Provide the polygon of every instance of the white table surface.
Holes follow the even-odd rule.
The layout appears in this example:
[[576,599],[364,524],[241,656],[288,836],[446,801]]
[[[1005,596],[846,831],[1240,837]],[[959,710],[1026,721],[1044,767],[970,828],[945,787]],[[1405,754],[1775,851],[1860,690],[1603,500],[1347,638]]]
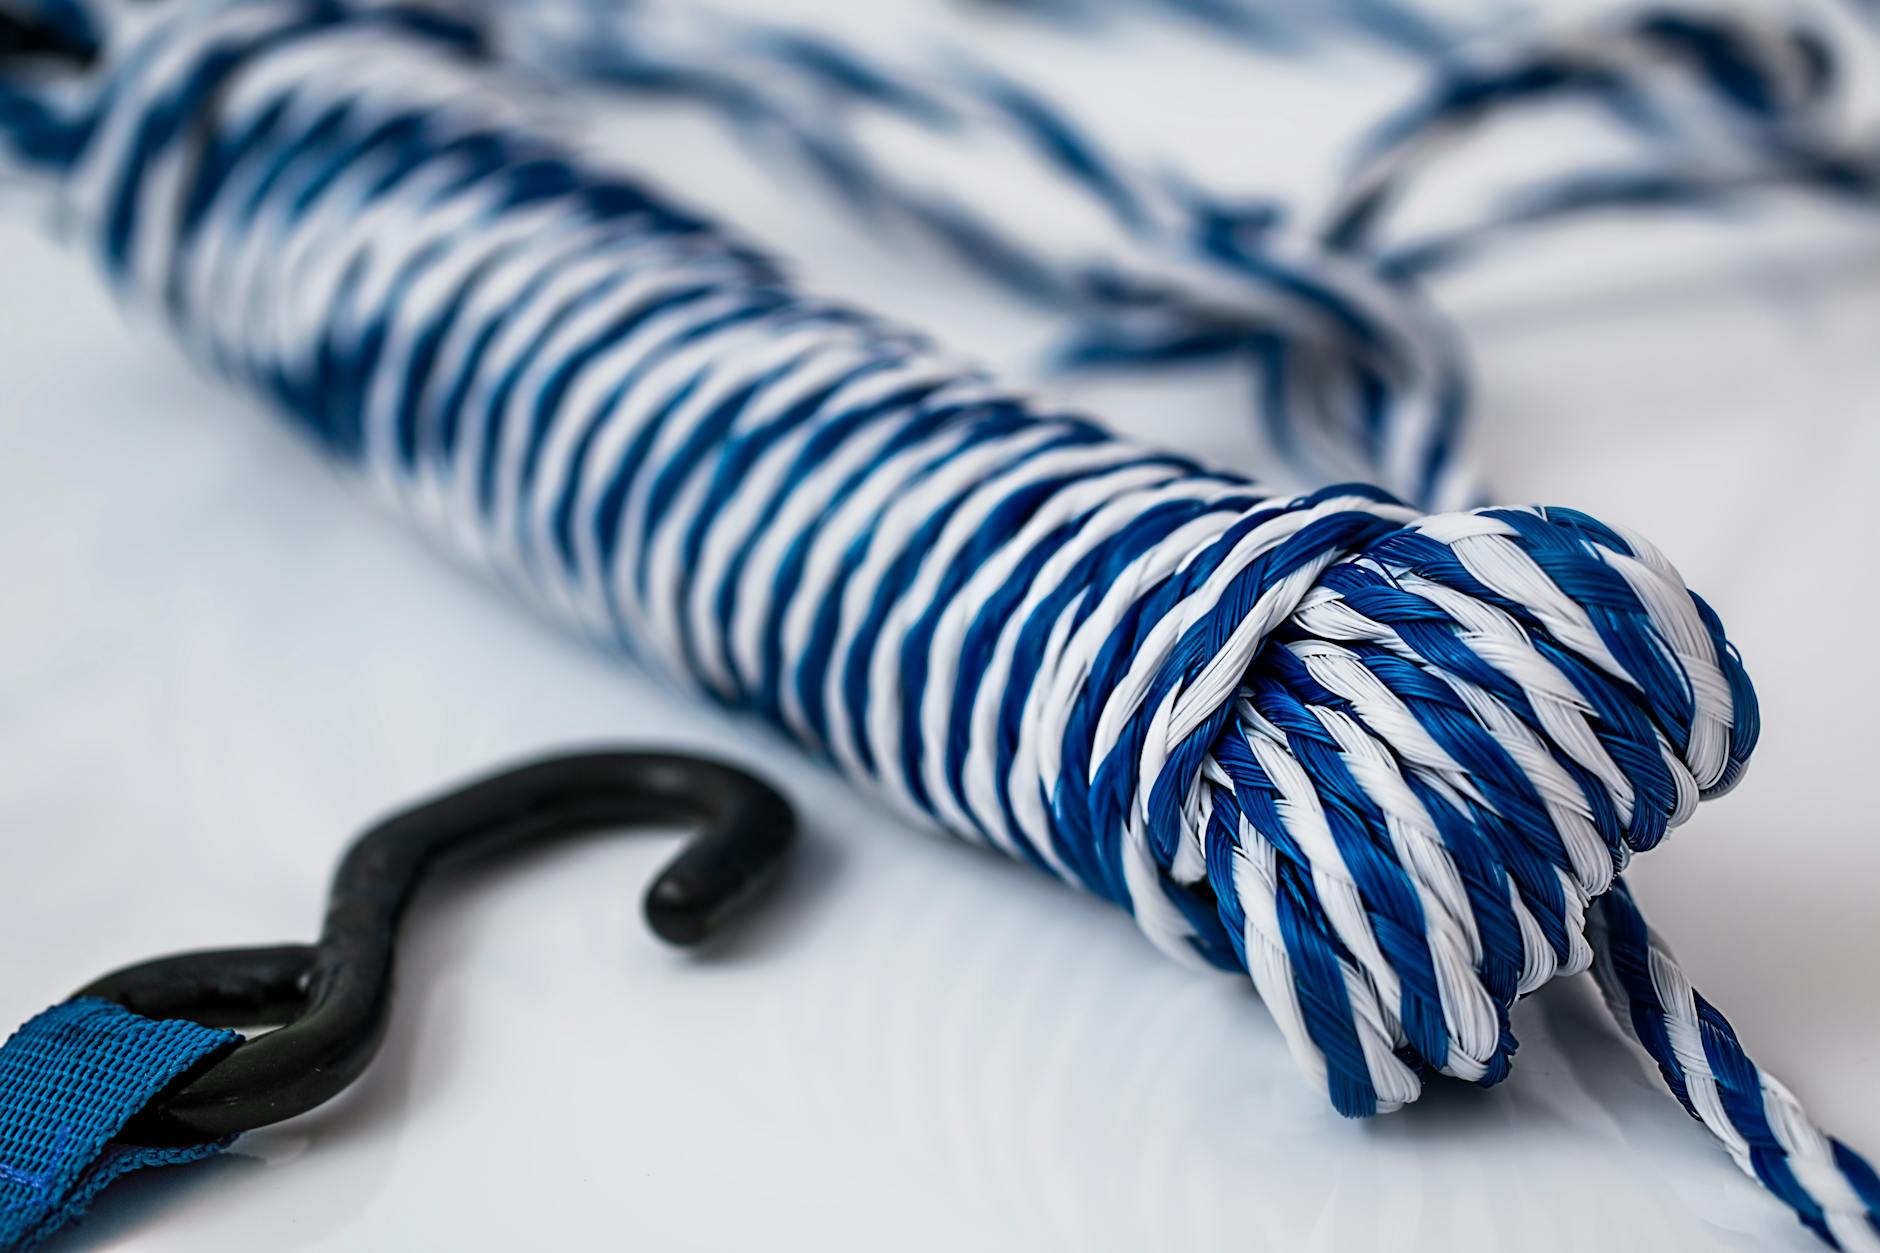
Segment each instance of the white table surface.
[[[1403,1114],[1348,1124],[1297,1073],[1247,982],[1171,966],[1115,911],[1018,867],[913,830],[759,729],[704,708],[554,630],[440,559],[237,394],[193,374],[150,325],[126,325],[84,261],[15,222],[0,231],[0,1018],[18,1022],[110,966],[169,950],[310,938],[334,855],[366,821],[463,775],[554,747],[616,741],[701,748],[757,767],[792,794],[808,826],[800,863],[765,915],[707,956],[664,952],[639,923],[637,894],[670,840],[593,839],[427,895],[405,942],[397,1019],[377,1065],[334,1106],[242,1140],[223,1160],[119,1184],[57,1250],[766,1249],[1532,1250],[1817,1247],[1678,1109],[1577,978],[1522,1004],[1515,1075],[1494,1091],[1441,1083]],[[1738,223],[1611,224],[1559,233],[1439,289],[1479,359],[1489,461],[1508,499],[1572,503],[1652,535],[1722,614],[1762,694],[1764,739],[1747,780],[1632,872],[1644,905],[1755,1054],[1846,1140],[1880,1150],[1879,646],[1880,236],[1874,225],[1787,203]],[[1041,326],[920,249],[867,242],[811,195],[764,181],[699,125],[667,118],[622,123],[617,150],[794,258],[817,286],[872,300],[1018,371]],[[1163,93],[1087,91],[1093,112],[1144,150],[1159,133],[1252,188],[1310,183],[1325,138],[1253,109],[1223,120],[1211,107],[1255,88],[1225,60]],[[1094,381],[1067,390],[1119,424],[1227,461],[1251,457],[1241,380],[1206,375]],[[1390,93],[1347,66],[1313,97],[1318,129],[1340,135]],[[1062,83],[1146,82],[1150,67],[1100,69],[1086,47],[1046,66]]]

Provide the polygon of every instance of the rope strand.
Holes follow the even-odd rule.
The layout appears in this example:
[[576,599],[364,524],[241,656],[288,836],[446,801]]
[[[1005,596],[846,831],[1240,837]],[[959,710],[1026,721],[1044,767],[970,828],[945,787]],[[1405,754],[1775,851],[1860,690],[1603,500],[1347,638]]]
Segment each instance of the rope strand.
[[[912,227],[1000,286],[1063,315],[1073,327],[1051,363],[1066,369],[1217,358],[1254,363],[1258,416],[1269,443],[1308,483],[1360,476],[1432,511],[1473,506],[1493,499],[1473,453],[1467,360],[1452,329],[1420,286],[1515,232],[1598,209],[1717,206],[1773,186],[1800,187],[1868,210],[1880,205],[1880,145],[1847,139],[1832,118],[1844,75],[1827,40],[1809,25],[1752,12],[1654,7],[1541,33],[1449,47],[1428,91],[1370,129],[1343,184],[1322,212],[1304,217],[1267,198],[1226,197],[1121,158],[1041,95],[957,53],[952,73],[922,74],[883,64],[831,39],[686,6],[559,0],[523,5],[489,3],[497,54],[535,67],[544,77],[696,99],[721,115],[764,160],[789,159],[830,191],[832,204],[874,226]],[[1574,170],[1505,191],[1486,216],[1408,239],[1394,238],[1390,212],[1426,170],[1473,132],[1527,108],[1564,101],[1586,103],[1638,157],[1625,163]],[[906,127],[969,153],[1012,154],[1107,225],[1102,238],[1057,239],[975,188],[940,185],[898,153]]]
[[1812,1126],[1786,1089],[1759,1071],[1641,922],[1618,873],[1740,776],[1758,735],[1755,695],[1718,618],[1646,541],[1568,509],[1532,508],[1422,514],[1374,486],[1344,485],[1288,497],[1037,406],[875,317],[802,295],[760,254],[638,184],[583,166],[489,72],[486,34],[422,9],[304,0],[178,7],[119,45],[75,92],[21,79],[0,93],[0,124],[19,163],[56,186],[65,229],[89,246],[126,299],[160,310],[200,361],[262,392],[327,450],[455,548],[557,615],[776,725],[907,811],[1115,901],[1167,952],[1249,974],[1302,1066],[1348,1116],[1412,1102],[1431,1072],[1492,1085],[1510,1072],[1514,999],[1589,966],[1677,1096],[1769,1190],[1837,1248],[1880,1248],[1873,1170]]

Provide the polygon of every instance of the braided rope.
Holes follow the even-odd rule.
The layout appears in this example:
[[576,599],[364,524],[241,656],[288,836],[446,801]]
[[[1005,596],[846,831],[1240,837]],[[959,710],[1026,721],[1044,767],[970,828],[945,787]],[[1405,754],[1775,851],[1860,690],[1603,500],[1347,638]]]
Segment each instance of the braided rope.
[[[1764,13],[1653,8],[1509,40],[1451,46],[1430,91],[1378,125],[1363,141],[1344,184],[1321,210],[1302,217],[1267,199],[1229,199],[1121,158],[1038,94],[956,54],[953,73],[918,73],[880,64],[828,38],[685,6],[557,0],[521,5],[491,2],[498,51],[553,76],[702,100],[731,122],[767,160],[785,156],[830,188],[832,203],[873,223],[909,224],[1000,285],[1067,315],[1076,328],[1053,362],[1060,367],[1133,364],[1211,356],[1250,360],[1258,367],[1257,408],[1272,448],[1313,482],[1361,476],[1434,511],[1472,506],[1491,498],[1471,450],[1468,364],[1453,329],[1422,293],[1422,282],[1522,228],[1599,208],[1716,205],[1768,186],[1801,186],[1869,207],[1880,204],[1880,147],[1843,138],[1834,116],[1840,77],[1829,43],[1810,27]],[[1636,159],[1515,187],[1484,217],[1413,239],[1392,239],[1389,212],[1430,166],[1472,132],[1518,108],[1573,98],[1589,101],[1639,153]],[[908,127],[970,153],[1016,153],[1106,224],[1094,240],[1031,229],[1003,202],[976,204],[971,189],[939,184],[896,152]]]
[[1377,488],[1347,485],[1287,498],[1033,405],[877,318],[802,296],[761,256],[637,184],[581,165],[488,76],[483,34],[416,9],[307,0],[261,0],[172,11],[120,46],[84,84],[0,84],[0,128],[19,163],[55,186],[62,220],[130,299],[161,310],[196,357],[261,392],[435,534],[559,616],[772,723],[914,814],[1116,901],[1169,953],[1249,973],[1299,1061],[1348,1116],[1414,1101],[1430,1071],[1489,1085],[1509,1073],[1513,1000],[1589,965],[1680,1101],[1806,1224],[1837,1248],[1880,1248],[1880,1186],[1862,1158],[1814,1128],[1785,1088],[1758,1069],[1639,918],[1618,872],[1739,777],[1757,736],[1756,698],[1716,616],[1647,542],[1568,509],[1493,509],[1421,515]]
[[[1001,4],[1062,22],[1089,25],[1105,23],[1140,10],[1164,11],[1209,33],[1227,36],[1263,50],[1292,53],[1348,32],[1363,36],[1385,50],[1426,59],[1443,56],[1457,42],[1456,23],[1424,13],[1422,5],[1395,0],[998,0]],[[1496,5],[1481,5],[1471,16],[1470,25],[1487,25],[1497,16]]]

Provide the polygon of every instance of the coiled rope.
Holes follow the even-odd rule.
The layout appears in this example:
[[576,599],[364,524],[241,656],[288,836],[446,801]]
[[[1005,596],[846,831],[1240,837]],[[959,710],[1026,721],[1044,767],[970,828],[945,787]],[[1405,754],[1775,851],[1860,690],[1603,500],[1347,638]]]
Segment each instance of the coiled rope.
[[1817,1129],[1785,1087],[1758,1069],[1643,921],[1618,872],[1740,776],[1758,733],[1754,692],[1716,616],[1649,543],[1570,509],[1491,509],[1423,515],[1378,488],[1345,484],[1287,498],[1034,405],[878,318],[801,295],[761,255],[632,181],[583,165],[489,75],[482,31],[417,8],[298,0],[170,9],[106,38],[99,67],[81,80],[17,76],[0,91],[0,127],[13,157],[54,189],[62,221],[130,300],[161,311],[197,358],[265,393],[330,452],[465,555],[569,621],[776,725],[907,811],[1116,901],[1171,955],[1249,973],[1300,1063],[1348,1116],[1414,1101],[1431,1071],[1489,1085],[1509,1073],[1514,999],[1587,967],[1682,1104],[1810,1228],[1837,1248],[1880,1248],[1880,1180],[1863,1158]]
[[[877,226],[911,227],[1007,290],[1062,314],[1073,328],[1050,364],[1063,368],[1222,358],[1253,363],[1257,414],[1271,448],[1310,483],[1360,476],[1433,511],[1474,506],[1493,499],[1472,451],[1469,366],[1457,333],[1425,293],[1430,281],[1518,231],[1604,207],[1720,207],[1772,186],[1798,187],[1867,208],[1880,207],[1880,142],[1845,137],[1838,113],[1846,77],[1827,38],[1810,24],[1765,12],[1651,7],[1522,37],[1454,45],[1428,91],[1371,130],[1339,189],[1321,208],[1303,213],[1267,198],[1227,197],[1119,156],[1051,101],[958,53],[950,72],[924,73],[886,64],[822,34],[778,27],[687,4],[485,0],[499,53],[556,80],[568,78],[706,102],[768,159],[786,157],[829,190],[831,204]],[[1484,216],[1402,239],[1391,214],[1421,176],[1472,133],[1518,110],[1579,100],[1635,155],[1508,188]],[[984,158],[1013,154],[1109,228],[1094,239],[1027,224],[988,179],[978,189],[944,184],[900,154],[908,130]]]

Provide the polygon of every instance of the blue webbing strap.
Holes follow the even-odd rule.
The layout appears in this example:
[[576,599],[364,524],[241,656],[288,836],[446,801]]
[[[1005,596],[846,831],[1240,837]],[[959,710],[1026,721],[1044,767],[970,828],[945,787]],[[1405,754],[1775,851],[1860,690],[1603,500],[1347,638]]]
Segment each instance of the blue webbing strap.
[[222,1151],[234,1137],[186,1147],[148,1148],[111,1143],[126,1121],[176,1078],[210,1054],[241,1039],[235,1033],[180,1020],[152,1020],[100,999],[83,998],[56,1005],[25,1023],[0,1049],[0,1252],[28,1250],[82,1213],[103,1187],[123,1174],[146,1167],[195,1161]]

